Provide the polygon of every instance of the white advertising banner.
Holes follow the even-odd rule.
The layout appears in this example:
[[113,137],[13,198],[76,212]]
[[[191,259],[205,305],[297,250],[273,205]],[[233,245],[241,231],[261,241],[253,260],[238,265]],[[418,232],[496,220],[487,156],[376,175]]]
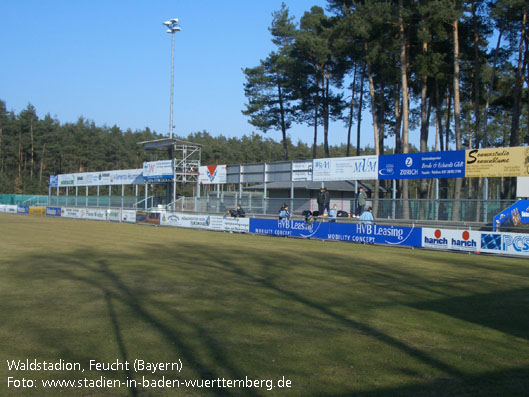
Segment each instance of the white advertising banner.
[[223,230],[226,231],[244,233],[248,233],[249,229],[250,219],[246,218],[224,218],[223,221]]
[[334,158],[314,159],[312,167],[313,173],[313,181],[329,181],[352,180],[376,180],[378,177],[378,156],[371,156],[346,157],[342,158]]
[[480,250],[479,246],[480,242],[480,232],[476,231],[448,229],[444,229],[422,228],[422,247],[427,248],[450,250],[457,250],[475,252]]
[[529,234],[515,233],[504,233],[484,232],[480,232],[480,251],[489,253],[502,254],[521,256],[529,256]]
[[75,184],[75,174],[60,174],[62,175],[58,175],[58,186],[61,187],[74,186]]
[[16,205],[0,205],[0,213],[15,213],[15,215],[18,211],[18,206]]
[[199,166],[199,184],[225,184],[227,181],[227,169],[226,165],[215,165],[211,166]]
[[81,217],[81,213],[82,209],[84,212],[84,209],[76,208],[63,207],[61,210],[61,216],[63,217],[80,219]]
[[107,220],[112,221],[120,222],[121,220],[121,210],[119,209],[108,209],[107,212]]
[[312,181],[312,175],[313,161],[308,161],[304,162],[292,162],[292,181]]
[[174,171],[173,168],[173,160],[162,160],[164,161],[144,162],[143,167],[143,177],[149,180],[172,179]]
[[473,252],[481,252],[495,254],[523,256],[529,256],[529,234],[518,233],[490,232],[464,230],[442,229],[422,228],[422,248],[429,248],[447,250],[455,250]]
[[81,209],[81,219],[98,220],[107,220],[107,210],[103,209],[91,209],[85,208],[87,209]]
[[165,213],[161,215],[160,225],[168,226],[201,229],[220,231],[245,232],[249,232],[249,218],[224,218],[220,216],[196,215],[192,215],[180,213]]
[[143,175],[143,169],[132,169],[130,170],[118,170],[109,172],[110,176],[110,184],[113,185],[140,184],[144,184]]
[[123,222],[136,223],[136,211],[134,210],[127,210],[123,209],[121,212],[121,221]]

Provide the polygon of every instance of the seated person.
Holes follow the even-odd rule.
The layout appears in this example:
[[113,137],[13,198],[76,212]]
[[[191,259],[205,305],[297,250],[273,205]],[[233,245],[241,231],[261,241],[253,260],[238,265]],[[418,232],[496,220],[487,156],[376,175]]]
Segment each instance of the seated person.
[[290,217],[290,213],[288,209],[289,208],[287,204],[284,204],[281,209],[279,215],[279,219],[289,219]]
[[337,214],[337,206],[335,203],[332,208],[329,210],[328,215],[328,221],[331,222],[336,222]]
[[375,219],[374,218],[372,212],[372,207],[370,207],[360,216],[359,221],[364,224],[374,224]]
[[236,209],[232,214],[233,217],[245,217],[245,212],[242,208],[240,204],[238,204]]

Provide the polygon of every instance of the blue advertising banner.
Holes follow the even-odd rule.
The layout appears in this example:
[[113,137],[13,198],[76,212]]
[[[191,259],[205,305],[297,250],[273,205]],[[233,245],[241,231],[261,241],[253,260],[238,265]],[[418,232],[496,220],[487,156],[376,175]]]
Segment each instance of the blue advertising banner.
[[493,222],[494,231],[498,231],[503,229],[507,231],[511,228],[520,227],[525,224],[529,224],[529,200],[519,200],[509,207],[494,217]]
[[60,217],[61,215],[61,208],[57,207],[46,207],[46,216]]
[[17,209],[17,213],[20,214],[29,214],[29,206],[18,206]]
[[380,180],[389,179],[401,179],[456,178],[465,176],[465,150],[458,151],[438,152],[388,155],[379,156],[379,165],[378,176]]
[[384,225],[370,225],[358,223],[346,223],[316,222],[308,225],[305,221],[260,219],[250,218],[250,233],[307,238],[312,238],[355,242],[362,243],[397,245],[417,247],[421,246],[422,233],[420,228],[408,227],[400,227]]

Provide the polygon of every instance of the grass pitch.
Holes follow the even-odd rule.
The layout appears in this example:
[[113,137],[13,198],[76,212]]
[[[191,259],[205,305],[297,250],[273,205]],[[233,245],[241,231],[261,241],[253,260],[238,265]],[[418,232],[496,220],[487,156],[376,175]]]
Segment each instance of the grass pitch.
[[[0,214],[0,395],[147,396],[169,395],[372,396],[416,395],[525,395],[529,387],[529,266],[528,260],[315,241],[29,216]],[[291,388],[151,388],[136,383],[118,388],[72,387],[42,388],[42,380],[101,378],[120,381],[148,379],[228,379],[277,380],[284,378],[291,381]],[[89,371],[89,360],[105,363],[139,359],[154,363],[182,361],[183,371],[136,372],[132,369]],[[80,363],[85,371],[9,371],[6,359]],[[8,387],[7,377],[35,380],[35,388]]]

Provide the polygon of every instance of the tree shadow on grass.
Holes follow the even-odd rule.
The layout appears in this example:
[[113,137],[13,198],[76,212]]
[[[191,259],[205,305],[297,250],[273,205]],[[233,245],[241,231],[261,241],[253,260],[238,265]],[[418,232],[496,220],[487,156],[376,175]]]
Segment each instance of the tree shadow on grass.
[[[122,360],[130,360],[130,343],[122,333],[128,326],[121,317],[115,303],[130,310],[137,319],[156,331],[164,342],[202,379],[226,378],[245,379],[245,371],[213,331],[204,324],[204,316],[196,316],[176,308],[169,302],[159,302],[156,295],[161,289],[180,288],[178,282],[197,285],[185,286],[199,289],[186,295],[187,299],[199,298],[202,290],[208,303],[221,298],[223,294],[233,293],[229,288],[243,284],[250,294],[252,288],[257,288],[281,299],[286,305],[293,304],[304,309],[307,321],[317,317],[325,319],[331,324],[362,333],[443,374],[450,379],[450,387],[444,388],[445,381],[431,382],[431,392],[447,390],[468,382],[484,382],[481,377],[473,377],[413,346],[379,329],[351,318],[325,304],[320,297],[311,296],[310,290],[292,287],[284,277],[304,258],[302,253],[272,253],[258,257],[252,250],[244,248],[232,248],[228,251],[216,250],[205,250],[202,243],[186,243],[173,247],[154,245],[138,248],[137,252],[127,254],[81,249],[64,254],[44,254],[21,257],[8,268],[10,277],[15,277],[21,284],[43,279],[59,285],[66,280],[93,290],[91,296],[103,296],[115,343]],[[362,267],[355,276],[383,284],[398,285],[405,291],[411,288],[420,291],[429,281],[427,277],[396,270],[374,260],[372,264]],[[320,266],[319,270],[334,272],[343,277],[351,277],[351,272],[342,266],[333,265],[334,261],[343,263],[343,256],[321,253],[310,259],[310,267]],[[447,308],[446,314],[458,317],[455,302],[429,306],[425,302],[414,306],[419,309],[432,310]],[[237,321],[258,324],[267,320],[252,312],[240,312],[247,316]],[[426,386],[380,390],[381,395],[418,390]],[[216,388],[208,391],[214,395],[238,394],[242,391]],[[87,360],[73,349],[64,352],[71,361]],[[51,350],[56,349],[62,342],[51,337],[45,340]],[[200,348],[187,338],[191,331],[200,343]],[[256,389],[243,389],[244,395],[260,395]],[[143,390],[130,387],[129,395],[143,394]],[[317,282],[321,272],[314,275],[309,273],[305,276]],[[439,285],[439,291],[450,287],[450,282]],[[438,290],[427,288],[421,291],[427,295]],[[34,330],[35,338],[39,338],[38,324]],[[139,261],[144,263],[142,268],[132,264]],[[130,378],[133,374],[124,372],[121,376]],[[240,295],[241,302],[249,297]],[[505,379],[501,371],[496,376]],[[43,270],[38,272],[32,271],[35,267]],[[211,291],[212,286],[218,286],[218,290]],[[304,325],[296,323],[296,329]],[[178,274],[186,275],[180,280]],[[351,266],[356,265],[353,257]]]

